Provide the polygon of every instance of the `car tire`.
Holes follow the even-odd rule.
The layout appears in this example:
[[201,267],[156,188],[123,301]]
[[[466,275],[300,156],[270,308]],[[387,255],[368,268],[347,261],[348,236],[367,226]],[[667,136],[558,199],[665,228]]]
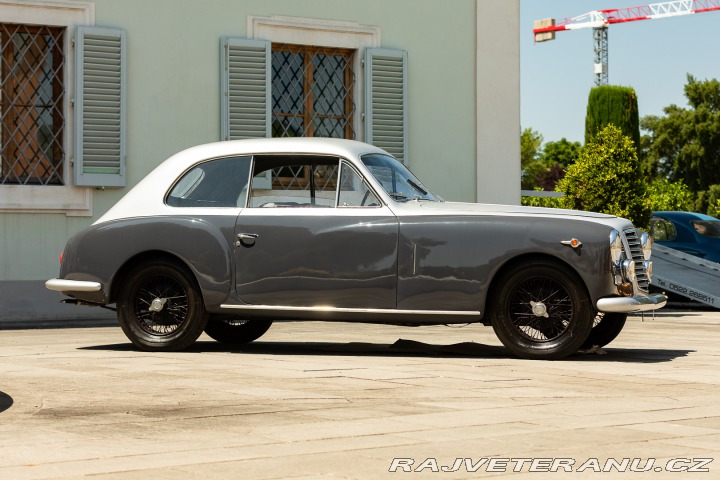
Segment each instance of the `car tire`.
[[491,323],[496,334],[502,343],[517,356],[528,359],[559,359],[576,352],[587,338],[593,325],[594,311],[590,308],[591,303],[580,279],[572,272],[562,265],[551,261],[538,260],[515,265],[503,273],[498,282],[499,287],[495,292],[491,310]]
[[588,337],[582,345],[581,349],[589,349],[595,347],[603,347],[613,341],[619,335],[623,328],[627,318],[627,314],[620,313],[598,312],[594,320],[594,325]]
[[220,316],[212,316],[205,327],[205,333],[216,341],[227,344],[237,345],[241,345],[249,343],[259,338],[268,331],[273,322],[269,320],[243,320],[230,317]]
[[124,280],[117,301],[117,310],[120,326],[132,343],[142,350],[149,351],[174,351],[186,348],[196,341],[206,326],[208,319],[199,290],[193,277],[186,269],[172,261],[157,261],[136,266]]

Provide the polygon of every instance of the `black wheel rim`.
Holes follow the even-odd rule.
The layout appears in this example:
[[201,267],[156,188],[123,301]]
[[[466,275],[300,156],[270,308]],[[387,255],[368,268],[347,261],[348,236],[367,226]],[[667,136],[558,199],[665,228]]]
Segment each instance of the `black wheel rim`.
[[509,305],[509,315],[513,325],[521,336],[534,342],[550,342],[563,335],[568,329],[572,321],[575,311],[573,301],[565,287],[560,283],[549,277],[531,277],[521,281],[511,293]]
[[189,302],[186,290],[178,280],[170,275],[159,274],[147,277],[141,282],[134,295],[133,310],[141,329],[149,334],[163,336],[173,334],[188,319]]

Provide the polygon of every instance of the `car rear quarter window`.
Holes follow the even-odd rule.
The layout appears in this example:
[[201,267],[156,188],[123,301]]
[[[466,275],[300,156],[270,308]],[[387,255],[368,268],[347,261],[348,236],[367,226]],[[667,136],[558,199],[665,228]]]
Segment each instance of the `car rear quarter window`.
[[166,202],[169,206],[178,207],[244,207],[246,201],[251,161],[251,157],[247,156],[221,158],[203,162],[192,168],[179,178],[167,196]]

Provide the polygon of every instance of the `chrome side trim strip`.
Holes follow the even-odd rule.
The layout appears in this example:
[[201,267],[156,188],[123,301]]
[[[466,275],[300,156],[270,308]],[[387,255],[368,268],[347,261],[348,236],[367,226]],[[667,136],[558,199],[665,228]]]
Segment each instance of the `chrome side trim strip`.
[[46,281],[45,285],[47,289],[55,291],[68,292],[91,292],[100,291],[102,286],[99,282],[69,280],[61,279],[51,279]]
[[225,309],[244,310],[265,310],[286,311],[309,312],[363,313],[374,314],[394,314],[417,315],[447,315],[470,316],[480,316],[480,311],[452,311],[440,310],[436,311],[420,310],[377,309],[351,308],[342,308],[327,306],[306,307],[288,306],[256,305],[243,305],[221,304],[221,308]]

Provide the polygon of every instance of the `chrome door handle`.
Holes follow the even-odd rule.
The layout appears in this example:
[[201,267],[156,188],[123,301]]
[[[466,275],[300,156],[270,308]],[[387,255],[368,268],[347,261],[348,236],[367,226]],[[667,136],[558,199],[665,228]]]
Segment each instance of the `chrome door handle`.
[[235,244],[237,246],[244,246],[249,247],[254,245],[257,238],[259,238],[258,234],[240,233],[236,235],[238,239]]

